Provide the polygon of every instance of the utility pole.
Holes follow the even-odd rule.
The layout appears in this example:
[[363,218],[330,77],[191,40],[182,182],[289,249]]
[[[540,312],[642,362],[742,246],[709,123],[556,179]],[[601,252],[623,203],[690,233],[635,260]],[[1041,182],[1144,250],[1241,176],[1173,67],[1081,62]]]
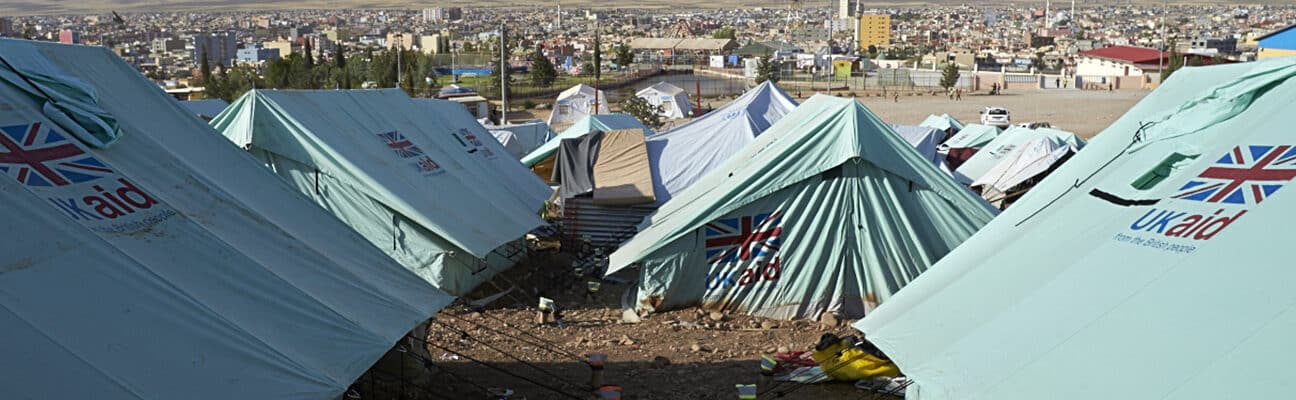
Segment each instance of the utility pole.
[[401,88],[402,78],[402,58],[404,33],[399,33],[396,39],[397,39],[395,48],[397,53],[397,88]]
[[[1166,27],[1165,16],[1168,5],[1168,0],[1163,0],[1163,7],[1161,11],[1161,37],[1162,41],[1159,47],[1162,54],[1159,54],[1158,61],[1158,72],[1163,72],[1165,67],[1164,62],[1165,57],[1164,52],[1167,45],[1166,36]],[[1158,77],[1158,85],[1161,83]]]
[[508,90],[507,85],[509,68],[507,54],[507,47],[506,24],[501,22],[500,33],[500,46],[501,58],[500,62],[501,74],[501,90],[502,110],[500,120],[500,126],[507,124],[508,100],[507,94]]

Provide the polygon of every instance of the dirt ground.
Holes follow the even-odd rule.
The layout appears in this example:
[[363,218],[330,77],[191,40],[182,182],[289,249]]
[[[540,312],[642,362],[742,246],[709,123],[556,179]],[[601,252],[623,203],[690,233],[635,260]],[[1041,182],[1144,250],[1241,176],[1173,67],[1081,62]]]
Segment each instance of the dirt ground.
[[[633,284],[604,281],[599,291],[590,297],[585,287],[588,278],[578,278],[569,273],[571,259],[559,253],[538,253],[435,316],[428,337],[432,368],[422,369],[418,360],[395,361],[402,356],[393,351],[380,365],[385,375],[362,377],[354,386],[364,398],[400,398],[388,391],[374,392],[372,379],[394,392],[392,375],[403,374],[409,382],[403,389],[409,399],[488,399],[487,389],[506,388],[517,393],[509,399],[588,399],[590,369],[583,361],[587,354],[598,352],[608,356],[603,382],[623,387],[622,399],[737,399],[735,384],[757,384],[761,399],[896,399],[856,389],[848,382],[833,382],[810,385],[777,382],[760,374],[760,355],[783,351],[810,350],[824,333],[857,334],[844,320],[833,326],[813,321],[777,321],[738,315],[714,314],[693,308],[653,314],[634,324],[621,322],[621,298]],[[540,294],[554,299],[563,312],[564,326],[536,325],[534,306]],[[465,304],[510,288],[516,289],[483,309]],[[631,275],[616,277],[629,281],[635,278]]]
[[[992,96],[984,93],[964,94],[961,101],[950,100],[943,92],[935,95],[904,92],[897,101],[892,97],[882,98],[880,92],[856,93],[858,100],[886,122],[904,125],[917,125],[930,115],[947,113],[965,123],[979,123],[979,111],[988,106],[1004,107],[1010,110],[1013,123],[1048,122],[1055,128],[1073,132],[1086,139],[1094,137],[1149,93],[1141,90],[1116,91],[1045,90],[1025,89]],[[548,118],[548,110],[511,111],[510,118],[516,120]],[[730,98],[705,98],[702,102],[704,106],[719,107],[734,99]],[[808,91],[798,91],[794,89],[788,92],[802,103],[815,93]],[[686,119],[668,121],[659,131],[686,123]],[[831,92],[835,96],[850,96],[850,92]]]

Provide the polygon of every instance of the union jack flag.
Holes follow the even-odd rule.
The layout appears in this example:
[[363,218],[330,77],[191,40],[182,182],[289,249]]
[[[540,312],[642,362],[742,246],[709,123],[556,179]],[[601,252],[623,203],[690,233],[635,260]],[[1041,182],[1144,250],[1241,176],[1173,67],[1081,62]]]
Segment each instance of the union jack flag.
[[111,169],[88,153],[63,134],[43,127],[41,123],[37,122],[31,124],[0,127],[0,172],[13,178],[23,185],[44,187],[61,186],[91,181],[114,174]]
[[1296,149],[1289,145],[1267,146],[1249,145],[1247,146],[1236,146],[1195,178],[1189,181],[1172,197],[1178,199],[1211,203],[1242,204],[1257,204],[1280,189],[1284,184],[1296,176]]
[[754,256],[759,257],[779,250],[781,229],[781,216],[779,212],[771,212],[714,221],[705,225],[705,234],[706,256],[709,263],[726,263],[750,259]]
[[397,131],[381,133],[376,135],[385,142],[387,146],[393,150],[400,158],[410,158],[424,154],[418,147]]

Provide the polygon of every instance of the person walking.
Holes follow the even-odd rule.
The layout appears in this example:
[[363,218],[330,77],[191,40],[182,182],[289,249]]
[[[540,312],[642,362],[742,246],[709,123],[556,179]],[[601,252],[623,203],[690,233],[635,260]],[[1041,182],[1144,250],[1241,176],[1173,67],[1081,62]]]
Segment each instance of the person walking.
[[962,93],[962,89],[960,88],[958,89],[956,89],[955,94],[956,97],[955,98],[956,101],[961,101]]
[[1055,88],[1062,88],[1061,79],[1059,78],[1055,78]]

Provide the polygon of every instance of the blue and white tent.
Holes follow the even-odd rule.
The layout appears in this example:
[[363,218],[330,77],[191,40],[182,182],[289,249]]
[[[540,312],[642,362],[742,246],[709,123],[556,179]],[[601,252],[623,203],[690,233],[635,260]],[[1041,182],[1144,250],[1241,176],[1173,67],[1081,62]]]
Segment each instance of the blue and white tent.
[[771,82],[766,82],[750,90],[732,102],[684,125],[649,137],[647,145],[658,204],[668,201],[672,194],[684,189],[735,154],[782,117],[798,106],[794,99]]

